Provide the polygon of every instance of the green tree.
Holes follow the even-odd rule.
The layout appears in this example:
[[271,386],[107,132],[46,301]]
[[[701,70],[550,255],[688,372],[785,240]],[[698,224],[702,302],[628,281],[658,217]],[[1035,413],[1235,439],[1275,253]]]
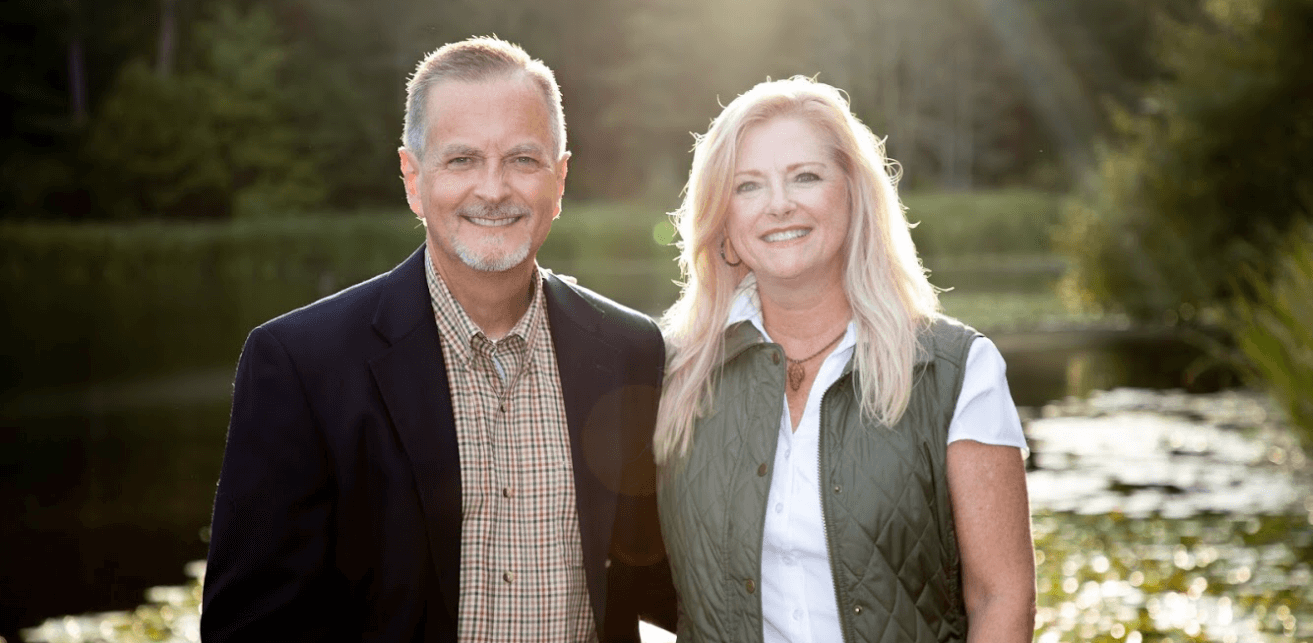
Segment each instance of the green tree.
[[1072,299],[1146,319],[1189,317],[1195,310],[1213,311],[1230,293],[1240,264],[1254,264],[1265,277],[1270,270],[1272,249],[1279,244],[1293,221],[1308,216],[1313,202],[1313,60],[1307,44],[1313,41],[1313,0],[1211,0],[1204,5],[1209,19],[1190,23],[1165,22],[1160,58],[1169,75],[1146,95],[1141,113],[1117,112],[1114,121],[1121,135],[1119,143],[1104,153],[1088,189],[1071,205],[1058,243],[1072,255],[1075,267],[1064,286]]
[[272,15],[259,7],[243,12],[227,3],[215,5],[212,17],[193,24],[190,52],[174,74],[161,75],[141,58],[126,65],[92,121],[86,140],[86,157],[94,169],[94,192],[114,216],[251,216],[301,209],[320,202],[325,189],[317,172],[317,158],[298,144],[298,133],[288,116],[290,111],[280,85],[285,55]]

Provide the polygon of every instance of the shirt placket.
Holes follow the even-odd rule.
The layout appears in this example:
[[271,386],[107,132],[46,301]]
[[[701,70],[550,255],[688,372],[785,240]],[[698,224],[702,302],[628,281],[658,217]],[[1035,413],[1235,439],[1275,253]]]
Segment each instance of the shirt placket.
[[518,445],[507,414],[503,411],[514,375],[514,371],[504,371],[511,365],[503,364],[504,380],[497,367],[499,347],[480,333],[475,333],[470,343],[474,358],[480,401],[479,423],[483,428],[489,444],[489,467],[485,492],[488,499],[490,525],[486,559],[489,563],[486,583],[494,590],[489,593],[486,616],[489,622],[501,624],[493,627],[493,633],[497,638],[518,636],[513,619],[504,619],[503,615],[520,613],[520,587],[524,581],[525,566],[516,551],[515,513],[510,505],[510,490],[516,486],[515,476],[520,467],[517,457]]
[[469,582],[469,587],[462,587],[462,595],[468,590],[479,609],[461,621],[462,639],[475,641],[496,640],[498,635],[495,618],[500,587],[496,572],[497,555],[495,547],[499,509],[492,501],[499,450],[493,439],[492,428],[486,420],[487,414],[477,411],[485,407],[489,389],[483,379],[478,352],[470,351],[458,368],[457,380],[463,384],[459,393],[463,401],[460,407],[474,412],[468,414],[465,433],[462,437],[462,478],[470,485],[469,494],[474,500],[466,515],[465,534],[466,542],[481,550],[479,569],[468,575],[462,573],[463,582]]

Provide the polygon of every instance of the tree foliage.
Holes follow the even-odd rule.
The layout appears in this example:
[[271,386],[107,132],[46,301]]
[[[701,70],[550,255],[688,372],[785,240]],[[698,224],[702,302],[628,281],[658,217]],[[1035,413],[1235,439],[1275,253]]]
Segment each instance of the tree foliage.
[[[578,199],[655,199],[673,206],[688,169],[692,132],[701,132],[729,99],[769,76],[815,75],[848,91],[858,114],[888,141],[911,186],[955,190],[1026,184],[1060,188],[1063,171],[1103,125],[1095,104],[1106,95],[1120,101],[1146,71],[1140,63],[1148,46],[1135,29],[1145,12],[1139,0],[883,0],[877,3],[824,0],[803,4],[772,0],[674,0],[658,3],[620,3],[603,0],[453,0],[449,2],[321,0],[14,0],[0,30],[14,36],[0,50],[13,63],[0,69],[18,128],[0,142],[0,211],[6,216],[211,216],[320,205],[339,210],[400,203],[396,161],[406,78],[426,51],[470,35],[494,34],[522,45],[558,72],[567,114],[572,161],[569,194]],[[1117,29],[1074,25],[1091,17],[1111,18]],[[1149,6],[1194,0],[1149,0]]]
[[1122,111],[1115,117],[1121,138],[1103,154],[1090,186],[1071,206],[1060,242],[1075,259],[1076,269],[1066,285],[1070,295],[1092,305],[1124,311],[1140,319],[1174,318],[1178,313],[1209,309],[1230,294],[1239,265],[1249,262],[1267,274],[1271,253],[1295,219],[1307,218],[1313,209],[1313,62],[1308,43],[1313,41],[1313,0],[1211,0],[1205,4],[1209,18],[1193,22],[1164,21],[1160,58],[1170,75],[1151,90],[1138,113]]
[[301,151],[279,86],[285,59],[271,15],[257,8],[244,12],[231,5],[217,5],[211,18],[198,22],[192,32],[193,56],[177,73],[166,76],[139,59],[123,67],[86,136],[86,155],[94,177],[94,192],[110,211],[127,217],[137,213],[192,216],[247,215],[301,208],[317,203],[324,192],[315,168],[316,158]]

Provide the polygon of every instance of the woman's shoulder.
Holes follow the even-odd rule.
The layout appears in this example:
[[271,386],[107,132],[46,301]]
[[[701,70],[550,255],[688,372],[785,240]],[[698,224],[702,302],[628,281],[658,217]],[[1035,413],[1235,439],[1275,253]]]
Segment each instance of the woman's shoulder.
[[927,319],[918,336],[918,362],[926,362],[938,359],[947,360],[960,367],[965,365],[970,348],[975,339],[984,336],[979,331],[957,319],[940,313],[935,313]]

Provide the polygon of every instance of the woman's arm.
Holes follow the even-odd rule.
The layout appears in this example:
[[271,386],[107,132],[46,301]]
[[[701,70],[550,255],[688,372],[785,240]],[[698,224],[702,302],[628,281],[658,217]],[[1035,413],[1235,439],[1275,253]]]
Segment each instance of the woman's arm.
[[1033,640],[1036,603],[1035,565],[1024,464],[1017,447],[988,445],[972,440],[957,440],[947,447],[947,476],[961,558],[965,601],[968,617],[968,642],[1016,642]]

